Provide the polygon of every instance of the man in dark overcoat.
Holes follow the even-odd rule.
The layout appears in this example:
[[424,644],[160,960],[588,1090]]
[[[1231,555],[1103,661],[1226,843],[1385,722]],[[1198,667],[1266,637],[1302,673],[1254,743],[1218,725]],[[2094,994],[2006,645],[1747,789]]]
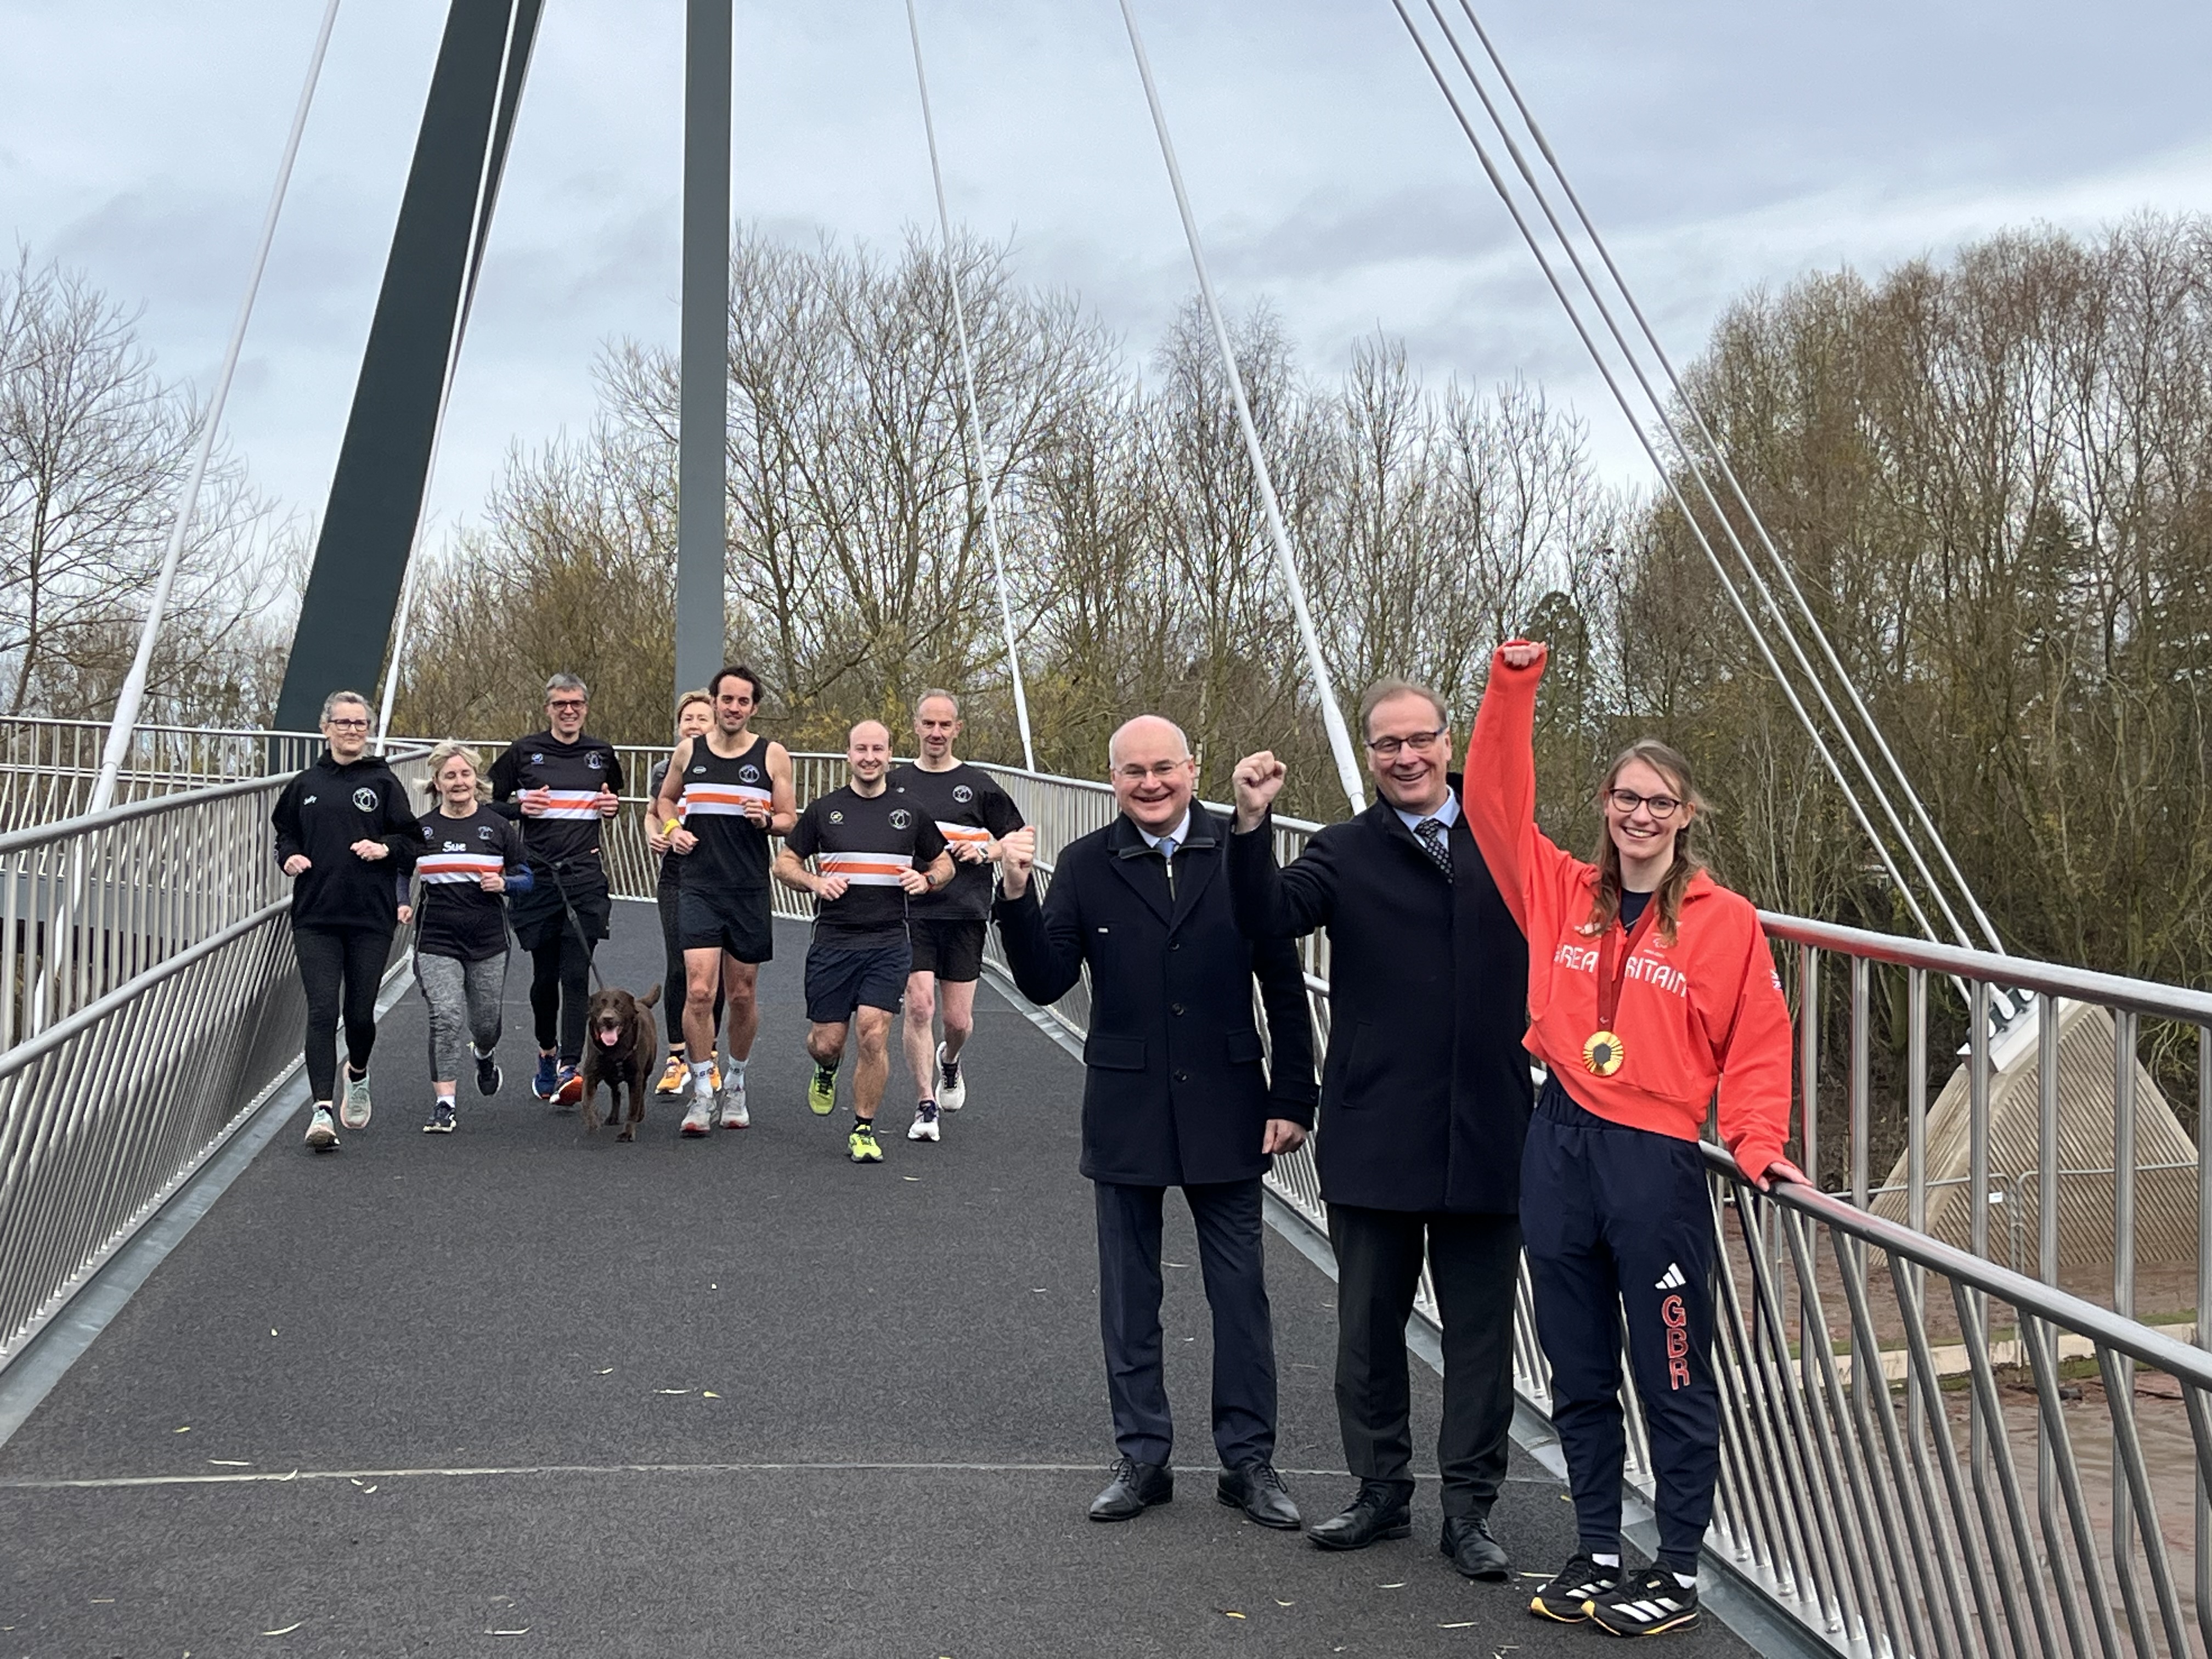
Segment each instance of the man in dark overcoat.
[[[1117,1455],[1112,1478],[1089,1510],[1094,1521],[1122,1521],[1172,1497],[1172,1431],[1163,1371],[1161,1242],[1164,1190],[1181,1187],[1193,1217],[1213,1328],[1212,1430],[1222,1467],[1217,1495],[1262,1524],[1294,1530],[1302,1518],[1273,1466],[1277,1399],[1272,1321],[1264,1279],[1261,1182],[1274,1154],[1296,1149],[1312,1122],[1316,1099],[1310,1010],[1296,949],[1285,940],[1250,943],[1237,928],[1221,868],[1228,826],[1193,799],[1197,771],[1182,732],[1166,720],[1144,715],[1122,726],[1109,745],[1109,772],[1120,811],[1111,824],[1062,848],[1041,905],[1033,880],[1035,830],[1006,836],[995,916],[1014,981],[1027,997],[1047,1005],[1072,989],[1087,964],[1091,985],[1080,1171],[1094,1183],[1100,1268],[1100,1313]],[[1255,977],[1266,1010],[1270,1042],[1264,1048],[1253,1011]]]
[[1237,917],[1255,945],[1328,930],[1331,1018],[1316,1152],[1340,1278],[1335,1390],[1346,1458],[1360,1486],[1347,1508],[1311,1528],[1316,1544],[1346,1550],[1410,1534],[1410,1401],[1405,1329],[1425,1260],[1431,1267],[1443,1325],[1442,1551],[1468,1577],[1503,1580],[1511,1567],[1488,1522],[1508,1462],[1515,1291],[1519,1263],[1518,1173],[1534,1089],[1524,1049],[1527,948],[1458,810],[1459,779],[1447,775],[1453,739],[1441,701],[1424,687],[1386,680],[1363,698],[1361,720],[1369,769],[1381,799],[1358,817],[1322,830],[1288,868],[1278,867],[1268,815],[1285,770],[1271,753],[1251,756],[1236,768],[1237,815],[1227,860]]

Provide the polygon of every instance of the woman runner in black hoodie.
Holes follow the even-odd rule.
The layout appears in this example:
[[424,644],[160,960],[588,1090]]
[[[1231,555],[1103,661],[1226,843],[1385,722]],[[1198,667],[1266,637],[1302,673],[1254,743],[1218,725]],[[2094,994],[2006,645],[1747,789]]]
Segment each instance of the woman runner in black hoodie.
[[291,918],[296,955],[308,1008],[304,1060],[313,1107],[306,1143],[319,1152],[339,1145],[331,1112],[336,1079],[335,1042],[342,1010],[349,1060],[341,1119],[348,1129],[363,1128],[371,1120],[368,1066],[375,1036],[375,1002],[421,832],[402,787],[382,758],[366,754],[370,717],[367,700],[355,691],[338,691],[325,698],[321,724],[328,749],[285,788],[272,812],[276,857],[284,873],[295,879]]

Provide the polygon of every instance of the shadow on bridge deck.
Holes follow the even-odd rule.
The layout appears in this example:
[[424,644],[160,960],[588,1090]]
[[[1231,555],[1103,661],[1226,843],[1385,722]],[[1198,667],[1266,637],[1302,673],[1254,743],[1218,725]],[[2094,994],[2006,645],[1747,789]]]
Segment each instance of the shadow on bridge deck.
[[[509,974],[506,1092],[483,1103],[464,1079],[459,1134],[425,1137],[422,1008],[411,989],[387,1019],[378,1052],[376,1123],[324,1158],[304,1151],[295,1115],[0,1451],[0,1655],[455,1654],[892,1656],[1532,1653],[1603,1640],[1524,1613],[1528,1584],[1469,1585],[1437,1555],[1435,1486],[1424,1481],[1413,1540],[1342,1558],[1251,1524],[1213,1502],[1206,1407],[1209,1328],[1187,1218],[1170,1225],[1167,1325],[1182,1479],[1176,1503],[1121,1527],[1084,1519],[1110,1446],[1096,1322],[1090,1194],[1076,1171],[1075,1061],[988,988],[980,997],[970,1102],[935,1147],[891,1138],[880,1168],[845,1162],[845,1122],[806,1113],[798,984],[803,933],[781,922],[753,1073],[754,1127],[684,1144],[664,1106],[634,1146],[592,1140],[529,1097],[525,968]],[[1330,1391],[1334,1285],[1293,1247],[1268,1237],[1281,1370],[1281,1464],[1310,1516],[1347,1496]],[[1495,1520],[1523,1570],[1556,1565],[1574,1535],[1560,1487],[1520,1453]],[[659,975],[653,912],[625,904],[602,960],[613,981],[640,988]],[[1742,1651],[1711,1621],[1672,1651]],[[1437,1381],[1416,1369],[1416,1425],[1433,1434]],[[896,1061],[885,1122],[904,1125],[908,1088]]]

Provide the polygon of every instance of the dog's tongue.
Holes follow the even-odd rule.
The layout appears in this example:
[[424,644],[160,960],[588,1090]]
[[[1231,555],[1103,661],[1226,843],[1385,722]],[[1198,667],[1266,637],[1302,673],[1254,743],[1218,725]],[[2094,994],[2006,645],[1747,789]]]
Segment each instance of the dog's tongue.
[[612,1047],[618,1042],[621,1034],[618,1030],[602,1030],[597,1033],[598,1039],[603,1046]]

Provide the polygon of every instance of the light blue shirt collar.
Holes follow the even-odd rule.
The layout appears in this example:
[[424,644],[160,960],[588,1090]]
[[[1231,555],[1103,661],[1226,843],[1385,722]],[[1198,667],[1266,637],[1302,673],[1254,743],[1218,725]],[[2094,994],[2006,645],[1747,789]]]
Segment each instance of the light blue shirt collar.
[[1398,810],[1398,815],[1409,830],[1418,833],[1418,825],[1431,817],[1449,828],[1461,815],[1460,804],[1455,795],[1448,793],[1442,805],[1432,812],[1413,812]]
[[1188,807],[1182,818],[1167,836],[1157,836],[1138,825],[1139,833],[1149,848],[1157,849],[1163,840],[1171,838],[1179,850],[1188,840],[1191,820],[1191,812]]

